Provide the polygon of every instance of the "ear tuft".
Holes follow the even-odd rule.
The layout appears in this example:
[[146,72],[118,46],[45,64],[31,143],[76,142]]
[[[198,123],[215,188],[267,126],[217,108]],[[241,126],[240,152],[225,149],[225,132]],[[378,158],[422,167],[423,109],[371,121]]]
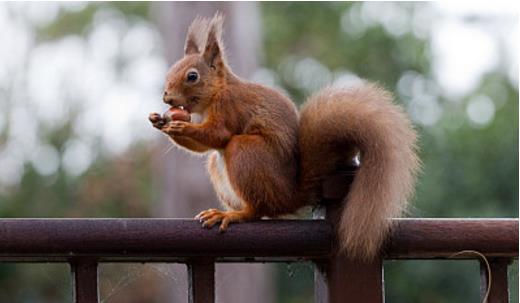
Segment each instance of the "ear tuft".
[[206,42],[203,56],[206,62],[212,67],[217,68],[222,68],[225,64],[225,57],[223,44],[222,39],[223,25],[224,19],[223,15],[218,11],[214,16],[209,22]]
[[204,45],[210,21],[209,19],[198,16],[194,19],[189,27],[187,35],[184,49],[185,55],[200,53],[204,47]]

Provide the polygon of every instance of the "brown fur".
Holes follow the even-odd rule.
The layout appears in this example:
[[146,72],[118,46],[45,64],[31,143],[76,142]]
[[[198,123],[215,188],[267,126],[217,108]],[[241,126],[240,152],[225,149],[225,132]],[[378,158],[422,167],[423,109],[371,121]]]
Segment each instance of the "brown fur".
[[[401,108],[392,103],[388,93],[373,85],[365,85],[352,90],[327,88],[316,94],[302,107],[300,120],[293,102],[275,90],[239,79],[227,66],[221,41],[222,17],[217,14],[212,20],[196,19],[189,30],[185,49],[187,55],[172,67],[168,75],[165,90],[165,102],[175,106],[183,106],[192,112],[203,115],[203,122],[199,124],[177,121],[171,122],[162,128],[177,144],[195,152],[213,151],[209,158],[208,169],[217,194],[229,211],[208,210],[197,215],[207,227],[222,221],[221,230],[225,229],[229,223],[255,219],[264,216],[272,217],[294,212],[302,206],[316,202],[320,184],[323,177],[334,172],[338,165],[350,160],[361,152],[361,166],[346,200],[340,230],[341,245],[352,257],[369,259],[376,254],[389,229],[388,218],[400,215],[412,191],[418,161],[415,155],[415,132]],[[200,79],[195,83],[187,83],[186,73],[197,70]],[[202,43],[201,35],[207,36]]]
[[334,172],[336,167],[349,162],[359,151],[361,156],[361,164],[353,182],[349,193],[344,202],[339,233],[341,248],[348,252],[350,256],[365,259],[369,259],[377,253],[391,226],[389,218],[401,216],[413,191],[416,173],[419,167],[419,161],[415,153],[416,135],[410,122],[401,107],[392,103],[392,99],[388,92],[372,84],[366,84],[349,90],[343,89],[325,88],[310,98],[302,108],[299,133],[301,154],[302,192],[309,201],[317,198],[312,195],[317,192],[321,178]]

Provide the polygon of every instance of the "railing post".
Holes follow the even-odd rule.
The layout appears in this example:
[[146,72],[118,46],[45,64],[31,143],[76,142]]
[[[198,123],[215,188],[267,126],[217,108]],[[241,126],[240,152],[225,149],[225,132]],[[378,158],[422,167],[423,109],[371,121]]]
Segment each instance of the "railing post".
[[70,262],[72,277],[73,303],[99,303],[98,284],[98,265],[97,260],[81,258],[80,259],[76,259]]
[[[370,303],[379,303],[384,302],[383,261],[382,255],[369,263],[365,263],[348,259],[345,254],[334,254],[328,259],[315,262],[315,302],[322,303],[355,303],[359,302]],[[329,200],[325,207],[325,214],[321,215],[332,224],[333,230],[337,231],[340,213],[342,208],[341,199],[346,195],[347,191],[345,187],[352,179],[352,173],[335,176],[327,180],[323,185],[323,195],[325,199]]]
[[187,264],[188,268],[189,290],[188,296],[189,298],[188,303],[210,303],[215,302],[215,264],[213,259],[199,259],[197,260],[192,260]]
[[[489,263],[491,271],[491,287],[489,291],[489,295],[487,300],[485,303],[509,303],[508,276],[508,266],[511,260],[507,258],[489,258]],[[480,285],[481,300],[484,300],[488,286],[488,270],[486,265],[483,261],[480,264],[481,287]]]

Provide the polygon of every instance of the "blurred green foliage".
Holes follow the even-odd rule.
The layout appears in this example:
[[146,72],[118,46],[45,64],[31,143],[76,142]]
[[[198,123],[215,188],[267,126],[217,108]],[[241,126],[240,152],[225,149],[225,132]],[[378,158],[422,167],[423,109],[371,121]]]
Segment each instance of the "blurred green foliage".
[[[420,177],[414,205],[409,215],[421,217],[518,217],[518,88],[509,82],[504,71],[498,68],[485,75],[475,91],[459,100],[451,100],[441,94],[437,95],[443,114],[435,125],[418,125],[423,172]],[[398,82],[406,72],[414,72],[428,79],[432,79],[432,57],[430,53],[430,36],[418,37],[411,31],[398,35],[391,35],[380,23],[367,26],[360,33],[345,31],[341,25],[347,16],[358,16],[361,2],[291,3],[285,2],[265,2],[260,5],[263,17],[264,65],[279,76],[276,84],[284,89],[300,104],[309,93],[285,75],[288,63],[310,57],[324,66],[331,72],[346,71],[379,83],[393,92],[398,92]],[[151,203],[154,197],[150,164],[150,148],[137,143],[126,153],[116,158],[100,154],[93,165],[81,176],[73,179],[60,169],[54,176],[42,177],[28,164],[19,186],[0,193],[0,217],[112,217],[149,216]],[[478,267],[475,261],[400,261],[385,263],[386,298],[388,302],[478,302]],[[54,302],[63,300],[63,290],[56,290],[57,283],[65,283],[68,274],[65,270],[49,269],[55,280],[41,278],[42,269],[19,268],[13,265],[1,265],[0,270],[0,302]],[[37,40],[48,41],[72,34],[80,35],[90,26],[95,12],[101,8],[109,8],[122,14],[127,18],[149,18],[149,3],[93,3],[78,11],[61,12],[53,23],[37,29]],[[312,302],[312,266],[304,265],[279,266],[277,281],[280,302]],[[497,102],[494,120],[484,127],[476,127],[466,117],[466,108],[472,97],[484,95]],[[61,151],[66,140],[72,134],[66,124],[63,128],[50,130],[45,133],[46,140]],[[518,262],[511,266],[512,302],[518,302]],[[400,7],[410,16],[426,3],[399,3]],[[406,106],[410,104],[410,98],[396,94],[399,102]],[[0,135],[0,144],[5,141],[5,133]]]
[[72,294],[71,283],[69,282],[70,270],[68,264],[53,263],[42,264],[38,263],[0,263],[0,302],[19,303],[48,302],[72,302],[71,295]]
[[79,35],[84,34],[88,26],[92,26],[93,18],[96,12],[100,9],[110,10],[121,13],[128,19],[145,18],[149,15],[149,3],[136,1],[134,2],[115,2],[93,3],[88,4],[82,9],[78,11],[61,11],[53,22],[49,24],[36,29],[38,39],[41,41],[59,39],[67,35]]
[[[265,64],[276,71],[287,57],[295,56],[300,58],[313,57],[330,69],[345,69],[355,73],[360,77],[375,81],[388,88],[395,87],[402,73],[409,70],[413,70],[423,73],[429,72],[430,65],[428,59],[427,42],[416,38],[410,32],[398,38],[387,34],[382,26],[368,27],[361,37],[345,34],[341,26],[341,17],[360,3],[348,2],[331,2],[302,4],[286,2],[287,3],[266,3],[262,5],[264,16],[263,22],[265,47]],[[296,102],[300,103],[304,100],[302,91],[288,83],[282,81],[282,86],[290,92]],[[409,11],[413,10],[413,6],[409,4],[402,4]]]

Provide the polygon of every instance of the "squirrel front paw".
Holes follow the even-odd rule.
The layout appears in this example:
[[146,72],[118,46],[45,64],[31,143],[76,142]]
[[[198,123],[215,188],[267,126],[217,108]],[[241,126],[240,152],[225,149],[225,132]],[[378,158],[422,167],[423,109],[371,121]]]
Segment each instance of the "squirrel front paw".
[[188,130],[191,123],[182,121],[171,121],[164,125],[161,130],[165,133],[169,135],[175,136],[179,136],[186,135]]
[[149,116],[149,120],[155,128],[159,129],[160,130],[163,128],[166,123],[165,119],[158,113],[151,113]]

